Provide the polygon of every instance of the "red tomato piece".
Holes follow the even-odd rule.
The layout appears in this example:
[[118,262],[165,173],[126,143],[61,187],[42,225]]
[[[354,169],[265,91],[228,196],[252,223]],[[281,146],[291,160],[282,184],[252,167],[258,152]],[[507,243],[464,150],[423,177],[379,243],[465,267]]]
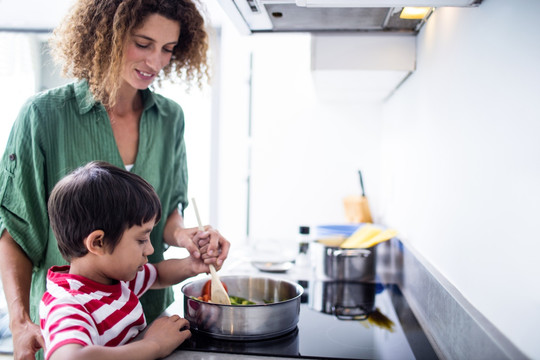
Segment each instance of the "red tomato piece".
[[206,295],[210,296],[211,290],[211,280],[208,280],[204,285],[202,291],[202,296]]
[[[203,297],[203,301],[207,301],[208,300],[204,300],[204,297],[210,298],[211,292],[211,280],[208,280],[204,285],[203,287],[201,296]],[[222,280],[222,283],[227,293],[228,293],[228,289],[225,283]]]

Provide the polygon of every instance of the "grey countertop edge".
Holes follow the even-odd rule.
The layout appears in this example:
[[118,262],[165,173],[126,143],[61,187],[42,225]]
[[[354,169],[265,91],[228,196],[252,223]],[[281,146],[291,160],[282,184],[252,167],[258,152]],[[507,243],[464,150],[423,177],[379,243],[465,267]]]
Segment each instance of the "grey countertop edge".
[[[234,360],[238,359],[249,360],[277,360],[296,359],[294,358],[280,357],[268,356],[248,355],[236,354],[232,354],[213,352],[208,352],[185,350],[179,350],[174,352],[170,355],[163,359],[172,360]],[[309,357],[304,359],[310,359]]]
[[392,239],[391,245],[395,270],[396,281],[437,354],[442,359],[530,359],[518,348],[465,298],[444,276],[402,239]]

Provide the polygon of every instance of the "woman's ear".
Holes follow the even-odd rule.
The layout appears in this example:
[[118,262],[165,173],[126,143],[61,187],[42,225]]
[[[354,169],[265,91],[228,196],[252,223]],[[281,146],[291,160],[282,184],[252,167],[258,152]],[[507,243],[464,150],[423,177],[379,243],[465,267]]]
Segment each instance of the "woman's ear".
[[84,240],[85,245],[89,252],[98,255],[102,255],[106,253],[106,250],[104,240],[104,230],[95,230],[87,236]]

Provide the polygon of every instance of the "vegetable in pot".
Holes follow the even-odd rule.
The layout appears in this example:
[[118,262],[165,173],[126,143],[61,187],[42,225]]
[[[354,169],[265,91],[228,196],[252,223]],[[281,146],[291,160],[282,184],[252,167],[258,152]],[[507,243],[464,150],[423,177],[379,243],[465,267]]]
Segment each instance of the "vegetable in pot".
[[[208,280],[203,287],[202,291],[201,296],[197,297],[196,299],[206,302],[210,302],[211,286],[211,280]],[[229,296],[231,303],[231,305],[255,305],[256,303],[247,299],[238,296],[230,295]],[[224,282],[222,282],[223,286],[228,293],[228,288]],[[265,300],[265,303],[272,303],[270,302],[266,302]]]
[[[201,300],[205,302],[209,302],[210,301],[211,291],[211,280],[208,280],[204,285],[202,291],[201,296],[197,297],[198,300]],[[227,293],[228,291],[228,289],[225,283],[223,281],[222,283]]]
[[237,296],[229,295],[229,297],[231,301],[231,305],[255,305],[256,303],[247,299]]

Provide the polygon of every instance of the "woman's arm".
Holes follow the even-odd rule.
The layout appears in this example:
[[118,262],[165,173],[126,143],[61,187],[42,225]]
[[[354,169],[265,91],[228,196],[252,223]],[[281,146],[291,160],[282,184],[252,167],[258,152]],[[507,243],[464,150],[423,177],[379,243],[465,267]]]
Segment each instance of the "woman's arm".
[[168,245],[186,248],[193,257],[200,258],[199,246],[192,240],[197,231],[197,228],[185,228],[183,218],[179,211],[175,209],[169,216],[166,223],[163,234],[164,240]]
[[44,341],[39,326],[31,321],[29,313],[29,298],[32,273],[32,263],[6,229],[0,238],[0,269],[3,288],[7,302],[10,321],[10,327],[13,337],[14,359],[34,359],[37,351],[44,346]]
[[87,359],[92,360],[96,359],[105,360],[119,360],[123,359],[136,360],[140,359],[144,360],[161,358],[168,355],[177,348],[180,344],[191,336],[189,329],[189,322],[177,315],[167,317],[161,317],[157,319],[151,324],[141,340],[114,347],[109,347],[93,345],[85,346],[77,344],[70,344],[64,345],[55,350],[50,356],[49,360],[72,359],[83,360]]

